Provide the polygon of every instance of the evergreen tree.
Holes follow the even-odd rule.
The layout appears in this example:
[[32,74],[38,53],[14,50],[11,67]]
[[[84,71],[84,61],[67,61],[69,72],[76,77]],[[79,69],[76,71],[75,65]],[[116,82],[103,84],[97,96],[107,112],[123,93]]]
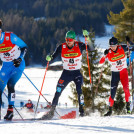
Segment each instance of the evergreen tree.
[[[108,66],[109,68],[107,61],[104,66],[100,66],[99,63],[100,55],[102,55],[100,51],[98,49],[94,42],[95,42],[94,37],[95,37],[95,33],[94,32],[90,32],[90,35],[89,35],[92,41],[94,47],[96,47],[96,51],[90,52],[89,51],[90,72],[91,70],[92,87],[90,83],[88,68],[87,63],[87,61],[86,52],[83,53],[83,65],[81,71],[81,72],[83,76],[83,81],[84,79],[82,90],[83,90],[86,113],[88,115],[92,109],[93,113],[95,110],[96,109],[102,113],[103,113],[106,105],[105,101],[106,99],[109,95],[108,92],[111,90],[108,90],[110,86],[110,81],[107,75],[111,75],[107,72],[110,72]],[[74,97],[69,97],[73,102],[73,104],[77,106],[78,105],[76,88],[74,85],[74,83],[72,84],[71,85],[73,96]],[[100,75],[100,74],[103,69],[103,73],[100,81],[101,81],[98,86],[98,90],[97,87],[98,82]],[[105,65],[105,69],[104,67]],[[96,90],[97,88],[97,92]]]
[[72,29],[79,34],[81,34],[81,30],[83,27],[87,29],[92,26],[97,35],[104,35],[105,31],[104,24],[107,24],[107,20],[106,16],[110,10],[115,11],[118,13],[122,8],[121,0],[84,0],[69,0],[65,1],[61,0],[52,0],[54,1],[46,0],[1,0],[0,7],[0,14],[1,18],[4,22],[3,29],[4,30],[12,31],[25,41],[29,49],[26,55],[26,65],[39,64],[45,65],[46,63],[45,56],[49,53],[54,50],[57,44],[61,43],[65,38],[65,34],[67,31]]
[[132,0],[122,0],[123,6],[124,4],[124,8],[119,14],[115,14],[111,11],[109,16],[108,14],[108,17],[109,23],[115,26],[115,29],[114,36],[118,38],[118,40],[122,42],[123,41],[125,41],[125,36],[127,35],[131,37],[131,41],[132,40],[134,39],[134,10],[133,12],[134,8],[134,1]]

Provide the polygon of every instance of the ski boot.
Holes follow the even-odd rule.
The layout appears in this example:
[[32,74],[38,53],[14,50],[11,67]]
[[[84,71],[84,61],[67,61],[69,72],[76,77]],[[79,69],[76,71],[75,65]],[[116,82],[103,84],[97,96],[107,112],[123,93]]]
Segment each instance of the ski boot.
[[84,110],[83,105],[80,105],[79,110],[80,113],[79,116],[82,117],[84,116]]
[[41,117],[42,120],[51,120],[53,118],[54,114],[54,113],[56,106],[51,106],[50,111],[46,114]]
[[109,111],[105,114],[103,115],[106,116],[111,116],[112,114],[112,107],[109,107]]
[[11,121],[13,117],[13,106],[11,105],[9,105],[7,111],[7,113],[4,117],[5,120],[7,120]]
[[130,107],[130,102],[127,102],[126,105],[127,113],[130,114],[131,114]]
[[84,116],[84,107],[83,109],[84,103],[84,96],[85,95],[81,94],[79,96],[79,114],[80,112],[79,116],[82,117]]

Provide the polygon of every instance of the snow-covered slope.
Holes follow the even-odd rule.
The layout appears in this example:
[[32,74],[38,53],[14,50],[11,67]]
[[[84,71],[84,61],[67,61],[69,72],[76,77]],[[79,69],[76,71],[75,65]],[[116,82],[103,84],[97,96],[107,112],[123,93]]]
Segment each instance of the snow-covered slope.
[[134,116],[132,115],[128,115],[130,116],[123,116],[105,117],[100,117],[96,116],[79,118],[75,119],[62,120],[58,120],[40,121],[35,121],[37,122],[31,121],[21,121],[17,122],[17,121],[12,123],[8,122],[0,122],[0,132],[3,134],[44,134],[68,134],[111,134],[133,134],[134,132]]
[[[66,119],[42,121],[20,121],[8,122],[0,121],[0,133],[3,134],[44,134],[42,133],[49,134],[82,134],[110,134],[108,133],[117,134],[133,134],[134,132],[134,115],[119,116],[105,117],[101,117],[96,113],[89,116],[79,118],[78,115],[78,108],[73,107],[72,102],[68,99],[68,95],[71,95],[71,90],[69,86],[68,86],[63,93],[60,98],[60,100],[61,106],[57,106],[57,112],[61,115],[63,115],[73,110],[75,110],[77,115],[77,119]],[[26,100],[31,99],[35,105],[36,105],[38,98],[38,93],[31,83],[26,79],[24,75],[23,75],[19,82],[17,83],[16,88],[16,101],[15,105],[18,110],[23,117],[24,118],[32,118],[34,117],[34,113],[28,113],[25,109],[21,110],[20,107],[20,101],[28,102]],[[54,72],[52,71],[48,71],[46,77],[44,85],[43,92],[44,96],[50,101],[52,100],[56,89],[56,85],[59,77],[60,77],[61,73],[61,71]],[[24,71],[37,87],[40,91],[40,89],[45,71],[45,69],[33,68],[29,68]],[[41,103],[44,107],[46,104],[45,100],[41,97],[40,103],[39,105],[38,112],[37,117],[39,117],[43,115],[46,111],[47,110],[41,109],[40,105]],[[5,103],[5,108],[2,109],[2,119],[4,115],[5,115],[7,106],[7,99],[3,94],[3,100]],[[14,118],[20,118],[16,111],[14,109]],[[58,119],[58,116],[55,112],[55,115],[54,119]],[[65,105],[66,101],[68,104],[67,108]]]

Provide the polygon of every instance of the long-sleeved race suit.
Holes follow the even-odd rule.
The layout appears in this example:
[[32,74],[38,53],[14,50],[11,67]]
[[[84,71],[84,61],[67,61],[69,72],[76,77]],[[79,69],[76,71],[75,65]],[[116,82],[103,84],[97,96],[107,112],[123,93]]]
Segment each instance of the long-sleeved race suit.
[[[56,50],[52,56],[53,60],[54,59],[60,54],[62,59],[63,65],[63,71],[61,76],[58,82],[56,92],[53,100],[52,105],[57,105],[58,101],[59,98],[62,92],[69,82],[74,81],[75,85],[76,83],[76,88],[78,96],[79,104],[80,106],[83,102],[84,104],[84,96],[82,95],[82,91],[81,87],[83,82],[83,78],[80,72],[80,69],[82,64],[81,59],[82,61],[82,51],[86,49],[86,45],[84,43],[75,41],[74,46],[71,48],[68,47],[66,43],[64,43],[58,46]],[[88,45],[88,49],[92,51],[90,47]]]
[[[3,62],[2,67],[0,71],[0,98],[1,100],[2,93],[6,85],[7,85],[8,91],[8,99],[9,105],[14,105],[15,97],[15,90],[14,88],[16,83],[20,78],[25,67],[25,64],[24,57],[27,46],[21,39],[14,34],[10,32],[3,32],[1,33],[0,42],[0,57]],[[15,67],[13,63],[13,59],[14,60],[19,58],[23,59],[22,60],[19,67]]]

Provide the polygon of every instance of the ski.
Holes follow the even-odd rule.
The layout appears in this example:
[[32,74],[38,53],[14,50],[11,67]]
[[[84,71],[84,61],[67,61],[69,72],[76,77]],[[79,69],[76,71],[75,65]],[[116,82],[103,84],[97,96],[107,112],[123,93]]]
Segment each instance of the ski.
[[27,118],[29,119],[17,119],[7,120],[3,120],[5,119],[0,120],[0,122],[5,122],[9,123],[16,122],[35,122],[38,121],[36,122],[41,121],[49,121],[58,120],[62,120],[59,118],[49,119],[35,118],[36,119],[32,118]]
[[37,118],[33,118],[19,119],[12,119],[11,121],[9,120],[2,120],[0,121],[11,122],[19,122],[19,121],[23,122],[27,122],[32,121],[30,122],[34,121],[32,122],[37,121],[43,121],[56,120],[69,119],[76,119],[77,117],[73,115],[69,114],[67,114],[63,116],[60,116],[60,118],[50,118],[52,119],[48,118],[42,118],[44,117]]
[[[41,119],[41,118],[35,118],[35,119],[34,118],[30,118],[30,119],[12,119],[12,120],[4,120],[3,118],[0,122],[7,122],[7,123],[10,123],[11,122],[12,123],[12,122],[34,122],[34,121],[46,121],[47,119],[44,120],[44,119]],[[56,120],[56,119],[51,119],[51,120]],[[58,120],[58,119],[57,120]]]

